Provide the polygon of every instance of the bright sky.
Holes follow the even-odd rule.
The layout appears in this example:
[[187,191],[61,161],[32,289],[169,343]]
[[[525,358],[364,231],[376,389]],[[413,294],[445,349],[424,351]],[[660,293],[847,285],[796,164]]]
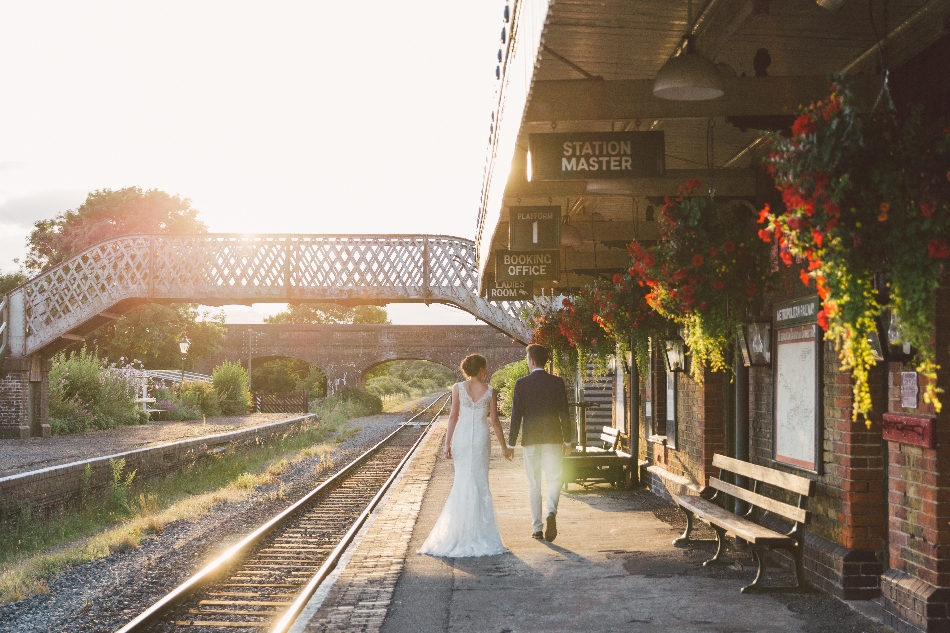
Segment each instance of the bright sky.
[[[24,241],[34,221],[80,206],[89,191],[137,185],[188,197],[212,232],[385,233],[433,233],[473,238],[495,85],[494,74],[504,0],[449,0],[441,2],[350,1],[249,2],[227,1],[48,2],[35,0],[0,4],[0,260],[0,271],[9,272],[25,253]],[[394,323],[473,323],[467,314],[445,307],[389,306]],[[229,307],[228,322],[253,322],[283,306]]]

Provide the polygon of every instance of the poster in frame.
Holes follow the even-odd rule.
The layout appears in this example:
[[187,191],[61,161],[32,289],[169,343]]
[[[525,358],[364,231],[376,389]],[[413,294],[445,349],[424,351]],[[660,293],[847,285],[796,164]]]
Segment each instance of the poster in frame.
[[777,462],[819,474],[821,469],[820,451],[822,439],[821,418],[821,332],[816,321],[820,306],[819,297],[806,297],[776,305],[773,315],[773,459]]
[[677,448],[677,381],[677,372],[665,371],[665,378],[666,389],[665,390],[666,404],[665,408],[666,412],[666,430],[665,434],[667,447],[673,449]]

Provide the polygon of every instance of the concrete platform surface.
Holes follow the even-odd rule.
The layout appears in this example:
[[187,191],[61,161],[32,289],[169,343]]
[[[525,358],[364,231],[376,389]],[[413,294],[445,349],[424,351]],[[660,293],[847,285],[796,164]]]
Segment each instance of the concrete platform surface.
[[[804,596],[739,594],[739,589],[755,577],[750,558],[738,552],[739,565],[710,568],[701,565],[715,550],[711,545],[679,550],[670,543],[681,531],[677,511],[647,491],[583,490],[576,486],[562,496],[558,518],[559,535],[553,543],[530,539],[530,517],[527,505],[527,485],[519,449],[513,462],[506,462],[494,445],[489,477],[502,536],[512,553],[485,558],[441,559],[416,554],[439,514],[453,482],[452,462],[439,456],[445,433],[444,418],[434,429],[381,510],[367,528],[332,585],[310,609],[307,624],[298,623],[297,631],[381,631],[385,633],[423,633],[445,631],[456,633],[506,633],[565,631],[616,632],[622,631],[667,632],[875,632],[891,630],[861,616],[830,596],[818,593]],[[773,568],[768,573],[783,582],[790,579],[785,569]]]

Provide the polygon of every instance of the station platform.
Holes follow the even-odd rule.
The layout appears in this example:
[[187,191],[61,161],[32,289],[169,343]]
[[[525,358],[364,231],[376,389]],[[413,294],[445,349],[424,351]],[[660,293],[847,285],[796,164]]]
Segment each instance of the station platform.
[[[296,633],[358,631],[387,633],[581,631],[726,631],[733,632],[888,631],[892,630],[867,619],[827,594],[789,595],[743,595],[738,590],[753,580],[755,568],[749,556],[740,554],[738,566],[706,568],[701,565],[716,550],[712,544],[686,550],[673,547],[671,541],[682,532],[681,513],[646,490],[620,491],[602,487],[586,490],[576,486],[562,495],[558,517],[559,536],[552,543],[531,539],[526,480],[519,447],[513,462],[506,462],[494,444],[489,476],[498,520],[509,554],[482,558],[438,559],[416,553],[437,519],[453,481],[453,463],[440,455],[447,420],[438,421],[383,505],[374,515],[331,577],[332,584],[316,594],[292,630]],[[789,580],[782,569],[769,570],[780,581]]]

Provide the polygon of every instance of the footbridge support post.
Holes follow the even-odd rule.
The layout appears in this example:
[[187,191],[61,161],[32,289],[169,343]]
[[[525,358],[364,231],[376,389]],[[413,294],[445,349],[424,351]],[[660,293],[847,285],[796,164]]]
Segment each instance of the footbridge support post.
[[51,428],[49,422],[49,375],[52,362],[35,354],[30,356],[18,358],[8,357],[2,360],[0,371],[0,439],[26,439],[32,437],[51,437]]

